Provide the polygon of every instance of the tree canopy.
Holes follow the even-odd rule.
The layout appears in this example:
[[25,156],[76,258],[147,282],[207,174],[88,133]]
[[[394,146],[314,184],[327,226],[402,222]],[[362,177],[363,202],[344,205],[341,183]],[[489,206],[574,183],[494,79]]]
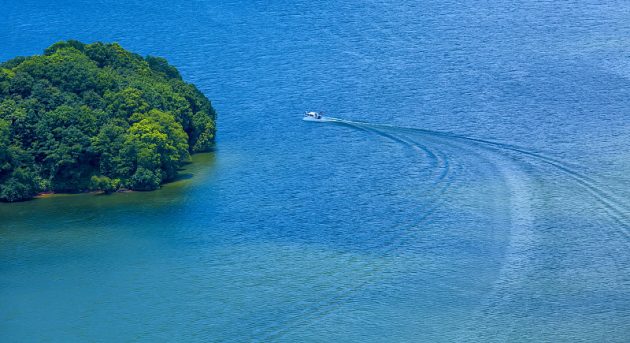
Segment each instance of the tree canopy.
[[0,201],[16,201],[29,199],[42,191],[72,192],[99,190],[109,193],[119,189],[152,190],[176,176],[178,168],[190,159],[190,154],[210,150],[214,143],[216,113],[208,99],[193,85],[183,81],[178,70],[162,58],[150,56],[144,58],[126,50],[116,43],[108,44],[97,42],[90,45],[71,40],[58,42],[46,49],[43,55],[15,58],[0,64]]

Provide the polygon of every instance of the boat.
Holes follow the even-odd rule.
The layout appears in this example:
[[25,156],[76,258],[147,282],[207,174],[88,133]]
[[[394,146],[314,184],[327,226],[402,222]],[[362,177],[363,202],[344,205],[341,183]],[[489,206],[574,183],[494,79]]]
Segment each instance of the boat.
[[323,121],[324,119],[325,118],[321,115],[323,114],[322,112],[308,111],[304,113],[304,115],[303,120],[308,121]]

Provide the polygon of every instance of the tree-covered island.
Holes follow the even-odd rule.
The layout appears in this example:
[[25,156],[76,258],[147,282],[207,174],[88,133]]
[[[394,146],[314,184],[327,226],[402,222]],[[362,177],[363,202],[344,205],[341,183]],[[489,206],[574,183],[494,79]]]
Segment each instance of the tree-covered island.
[[214,144],[216,114],[209,100],[193,85],[184,82],[176,68],[168,64],[165,59],[149,56],[145,58],[125,50],[120,45],[99,43],[87,44],[71,40],[56,43],[45,50],[44,54],[28,57],[18,57],[0,64],[0,201],[16,201],[29,199],[41,192],[79,192],[90,190],[115,191],[119,189],[152,190],[176,176],[179,167],[190,159],[190,154],[209,150]]

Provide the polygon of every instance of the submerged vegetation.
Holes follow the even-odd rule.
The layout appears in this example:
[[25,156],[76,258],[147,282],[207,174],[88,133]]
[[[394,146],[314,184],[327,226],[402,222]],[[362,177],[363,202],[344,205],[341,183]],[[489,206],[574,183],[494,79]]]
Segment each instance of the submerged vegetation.
[[90,190],[100,190],[108,193],[121,189],[152,190],[176,176],[178,168],[190,159],[190,154],[209,150],[214,143],[216,114],[209,100],[193,85],[184,82],[176,68],[162,58],[149,56],[145,58],[125,50],[120,45],[99,43],[86,44],[76,41],[61,41],[47,48],[43,55],[16,58],[0,64],[0,201],[16,201],[28,199],[42,191],[75,192]]

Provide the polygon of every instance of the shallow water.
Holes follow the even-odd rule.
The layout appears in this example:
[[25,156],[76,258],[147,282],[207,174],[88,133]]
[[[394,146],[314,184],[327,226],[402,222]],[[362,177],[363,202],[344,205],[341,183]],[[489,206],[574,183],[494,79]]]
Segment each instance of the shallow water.
[[[0,204],[0,333],[5,341],[246,341],[595,342],[625,342],[630,336],[629,140],[630,84],[630,21],[626,2],[581,2],[579,6],[549,2],[451,2],[376,1],[339,3],[308,1],[287,2],[129,1],[0,1],[0,60],[38,53],[58,39],[117,41],[134,52],[164,56],[211,99],[219,114],[218,151],[197,156],[180,180],[152,193],[58,196],[17,204]],[[323,123],[301,122],[302,111],[321,108],[338,121]]]

